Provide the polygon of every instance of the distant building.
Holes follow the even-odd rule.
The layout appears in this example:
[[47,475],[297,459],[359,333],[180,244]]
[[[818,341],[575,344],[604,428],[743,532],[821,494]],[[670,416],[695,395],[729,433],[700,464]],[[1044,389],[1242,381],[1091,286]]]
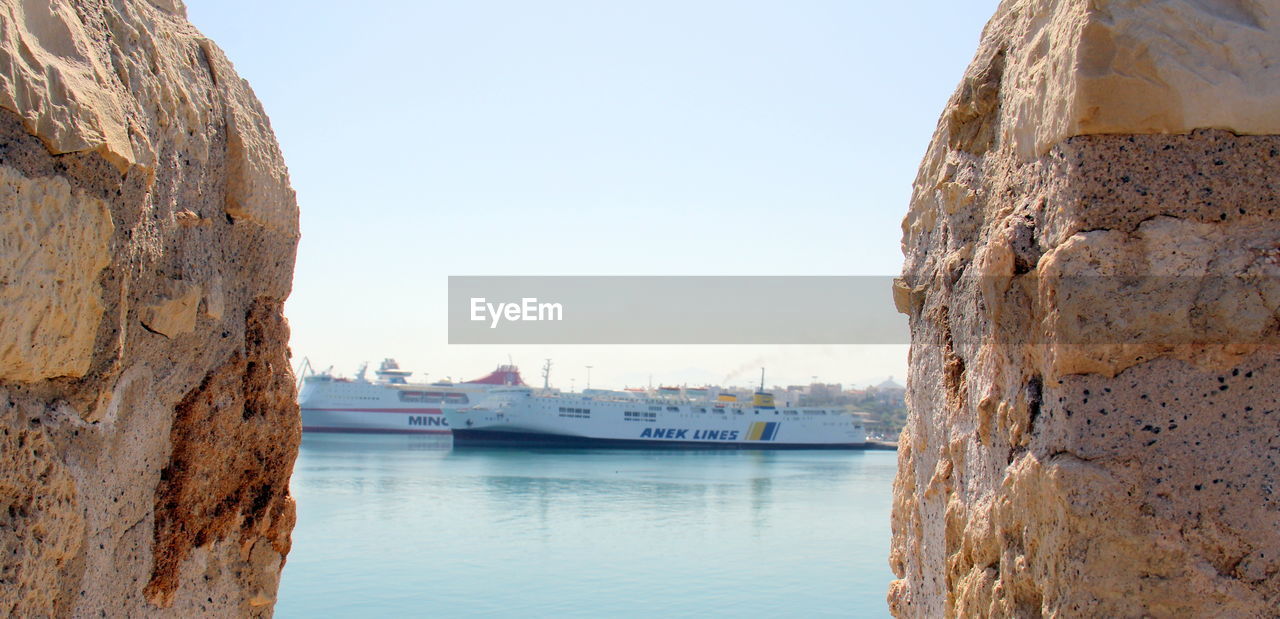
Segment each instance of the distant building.
[[888,404],[895,404],[904,402],[905,396],[905,387],[893,380],[892,375],[889,378],[877,385],[872,386],[867,389],[864,398],[866,400],[872,400]]
[[905,386],[898,384],[891,375],[890,377],[874,387],[878,390],[887,391],[905,391]]

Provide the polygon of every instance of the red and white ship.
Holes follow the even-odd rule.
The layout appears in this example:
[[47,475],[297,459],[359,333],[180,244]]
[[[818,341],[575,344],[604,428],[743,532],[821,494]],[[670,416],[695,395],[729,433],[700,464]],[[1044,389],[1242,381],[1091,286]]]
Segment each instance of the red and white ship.
[[438,382],[428,384],[408,382],[412,372],[400,369],[394,359],[387,359],[382,362],[374,380],[366,380],[364,366],[354,379],[335,376],[328,371],[307,375],[302,378],[298,395],[304,432],[384,433],[449,434],[450,430],[444,414],[446,410],[477,405],[484,401],[489,391],[495,388],[525,385],[515,365],[503,365],[481,379],[460,383]]

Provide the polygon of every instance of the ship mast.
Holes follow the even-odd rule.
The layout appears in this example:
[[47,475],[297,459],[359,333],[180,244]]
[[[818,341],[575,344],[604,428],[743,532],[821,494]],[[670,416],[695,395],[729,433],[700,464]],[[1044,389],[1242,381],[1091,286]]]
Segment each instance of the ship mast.
[[552,365],[552,362],[550,358],[548,358],[542,369],[542,376],[544,380],[544,389],[549,389],[549,377]]
[[759,392],[764,392],[765,380],[765,368],[761,367],[761,376]]

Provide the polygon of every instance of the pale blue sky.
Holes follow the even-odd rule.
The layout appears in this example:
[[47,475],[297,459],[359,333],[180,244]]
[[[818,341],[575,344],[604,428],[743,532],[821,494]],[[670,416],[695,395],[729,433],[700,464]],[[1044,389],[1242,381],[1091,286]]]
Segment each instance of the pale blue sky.
[[745,367],[770,366],[770,383],[821,381],[867,383],[905,374],[905,346],[757,347],[447,347],[444,305],[448,275],[694,274],[699,275],[891,275],[901,270],[900,227],[916,169],[942,109],[971,57],[995,0],[898,2],[705,0],[370,2],[187,0],[190,19],[221,46],[262,100],[282,145],[301,207],[303,233],[293,294],[287,306],[295,357],[350,373],[360,361],[392,356],[430,378],[479,376],[511,354],[531,380],[545,356],[556,359],[553,383],[582,388],[588,363],[595,387],[658,382],[749,381]]

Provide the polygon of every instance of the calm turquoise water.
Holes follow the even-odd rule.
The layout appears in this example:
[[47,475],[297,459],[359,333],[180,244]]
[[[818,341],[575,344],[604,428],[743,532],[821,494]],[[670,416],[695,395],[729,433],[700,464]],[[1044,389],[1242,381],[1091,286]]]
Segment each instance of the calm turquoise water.
[[449,437],[305,435],[293,482],[299,512],[293,547],[283,574],[276,616],[589,617],[718,616],[747,617],[884,616],[892,477],[897,463],[894,452],[698,452],[582,450],[531,451],[452,448]]

